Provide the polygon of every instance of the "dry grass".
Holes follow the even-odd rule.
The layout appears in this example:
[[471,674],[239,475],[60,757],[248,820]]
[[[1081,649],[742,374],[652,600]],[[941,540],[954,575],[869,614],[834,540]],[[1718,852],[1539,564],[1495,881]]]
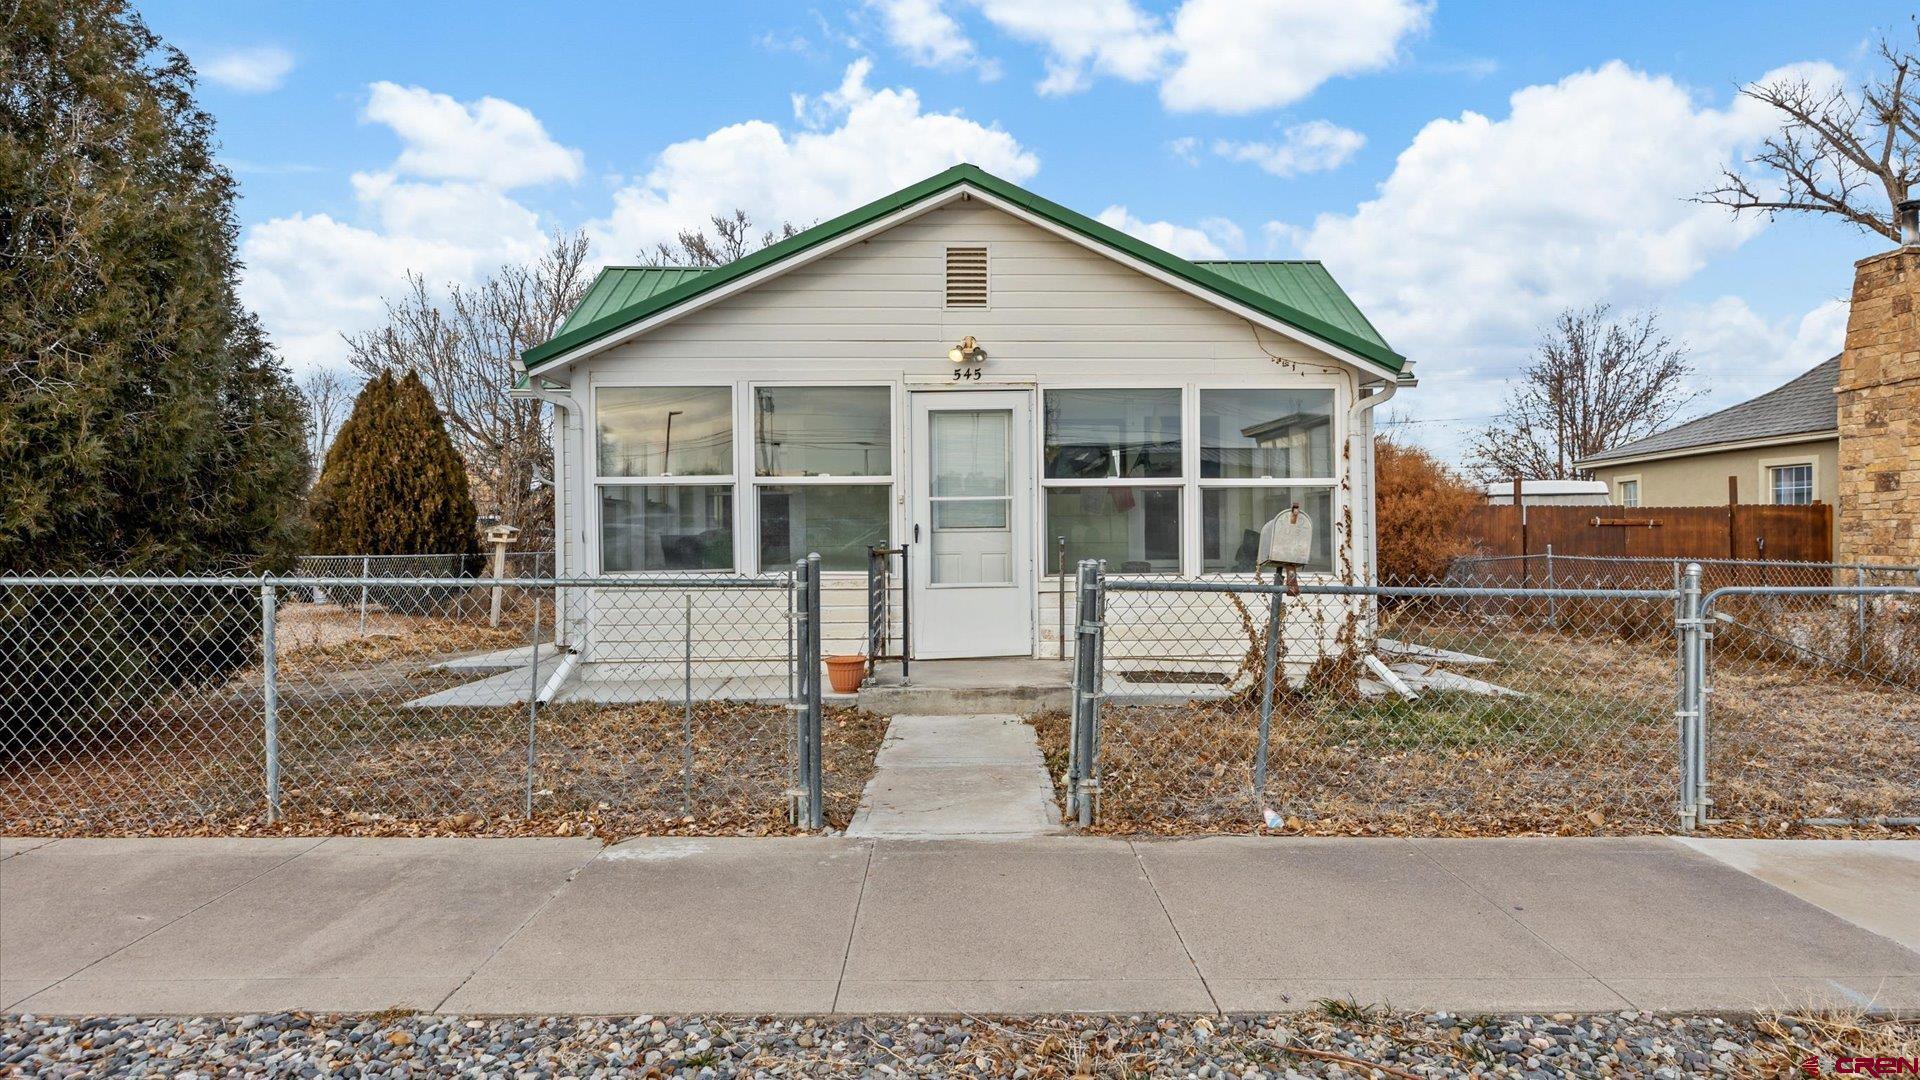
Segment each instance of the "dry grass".
[[[1410,703],[1393,696],[1363,700],[1352,691],[1360,672],[1326,662],[1275,701],[1266,803],[1284,823],[1274,831],[1313,835],[1618,835],[1671,832],[1677,824],[1678,761],[1672,640],[1591,616],[1578,624],[1599,629],[1584,635],[1535,630],[1490,636],[1483,622],[1427,615],[1417,624],[1402,613],[1392,631],[1399,639],[1486,656],[1497,662],[1459,671],[1526,693],[1524,699],[1429,691]],[[1711,830],[1717,835],[1894,835],[1873,824],[1826,829],[1799,824],[1801,817],[1920,815],[1920,696],[1902,687],[1770,659],[1718,664],[1714,680],[1711,783],[1719,812],[1730,819]],[[1248,690],[1223,700],[1152,706],[1109,699],[1103,706],[1099,831],[1123,835],[1267,832],[1254,784],[1259,702]],[[1033,719],[1052,775],[1064,776],[1070,725],[1063,714]]]
[[1823,1059],[1822,1075],[1830,1071],[1835,1058],[1847,1057],[1920,1059],[1920,1023],[1911,1018],[1869,1017],[1854,1013],[1813,1013],[1766,1016],[1756,1019],[1751,1076],[1770,1077],[1802,1075],[1802,1063],[1809,1058]]
[[[689,720],[679,703],[571,704],[541,708],[532,738],[532,813],[528,814],[528,707],[410,707],[405,703],[483,676],[436,669],[448,657],[525,644],[527,631],[438,619],[378,616],[363,639],[336,633],[342,622],[358,629],[358,613],[289,604],[303,618],[283,627],[279,696],[282,821],[266,824],[260,671],[245,671],[215,687],[183,690],[135,714],[104,719],[64,742],[12,748],[0,756],[0,814],[11,832],[57,836],[172,835],[759,835],[788,832],[793,770],[791,715],[781,702],[698,701]],[[825,818],[833,828],[848,824],[872,770],[886,720],[854,709],[829,708],[824,718]]]

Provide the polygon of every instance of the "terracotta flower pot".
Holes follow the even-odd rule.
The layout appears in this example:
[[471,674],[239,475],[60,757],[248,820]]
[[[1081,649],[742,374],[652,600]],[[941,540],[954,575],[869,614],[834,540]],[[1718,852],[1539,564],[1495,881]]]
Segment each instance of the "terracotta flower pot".
[[864,655],[855,655],[850,654],[828,656],[824,658],[833,692],[841,694],[851,694],[857,692],[865,676],[867,659]]

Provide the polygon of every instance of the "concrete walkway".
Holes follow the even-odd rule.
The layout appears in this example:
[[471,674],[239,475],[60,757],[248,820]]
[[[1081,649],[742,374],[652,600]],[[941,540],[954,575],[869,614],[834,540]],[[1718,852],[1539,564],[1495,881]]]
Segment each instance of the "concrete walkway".
[[1013,839],[1061,832],[1053,790],[1033,728],[1015,715],[894,716],[876,760],[876,769],[847,832],[848,836],[905,839]]
[[1920,866],[1912,845],[1852,851],[1867,872],[1847,888],[1808,888],[1809,901],[1737,868],[1738,859],[1662,839],[1435,840],[1226,838],[1138,843],[1062,836],[994,843],[833,838],[641,840],[606,848],[587,840],[238,839],[5,841],[0,862],[0,1010],[57,1014],[419,1010],[477,1013],[908,1013],[1076,1011],[1236,1012],[1310,1007],[1322,996],[1466,1012],[1647,1009],[1730,1011],[1818,1006],[1920,1009],[1920,955],[1843,917],[1880,909],[1895,926],[1920,924]]

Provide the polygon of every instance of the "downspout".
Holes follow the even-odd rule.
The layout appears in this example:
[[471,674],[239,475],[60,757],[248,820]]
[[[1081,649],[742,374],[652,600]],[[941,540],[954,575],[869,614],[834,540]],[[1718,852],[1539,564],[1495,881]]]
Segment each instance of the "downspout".
[[[574,437],[583,433],[583,421],[580,408],[570,393],[557,393],[532,386],[511,392],[512,396],[534,399],[552,406],[556,410],[555,513],[555,540],[554,577],[575,576],[573,564],[585,550],[584,532],[574,540],[574,560],[564,560],[570,523],[566,520],[565,507],[571,503],[576,519],[581,518],[584,510],[582,492],[563,488],[576,488],[580,469],[579,454],[573,451],[584,442]],[[579,660],[579,647],[575,640],[573,620],[566,617],[564,591],[556,589],[554,618],[556,644],[563,648],[560,665],[542,688],[538,700],[548,702],[572,674]]]
[[[1364,532],[1366,556],[1362,584],[1378,584],[1377,549],[1375,526],[1375,472],[1370,420],[1371,411],[1395,396],[1402,383],[1397,381],[1387,383],[1381,390],[1357,397],[1350,411],[1348,426],[1350,468],[1364,462],[1363,481],[1365,523]],[[1352,539],[1357,548],[1361,539],[1357,536]],[[1414,385],[1414,381],[1409,377],[1405,384]]]

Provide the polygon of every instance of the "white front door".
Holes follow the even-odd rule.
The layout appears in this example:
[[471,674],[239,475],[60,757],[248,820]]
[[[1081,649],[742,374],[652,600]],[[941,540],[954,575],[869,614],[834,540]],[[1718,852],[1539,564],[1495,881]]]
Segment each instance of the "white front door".
[[1027,391],[914,392],[910,460],[912,475],[912,632],[914,657],[922,659],[1032,655],[1032,511],[1031,394]]

